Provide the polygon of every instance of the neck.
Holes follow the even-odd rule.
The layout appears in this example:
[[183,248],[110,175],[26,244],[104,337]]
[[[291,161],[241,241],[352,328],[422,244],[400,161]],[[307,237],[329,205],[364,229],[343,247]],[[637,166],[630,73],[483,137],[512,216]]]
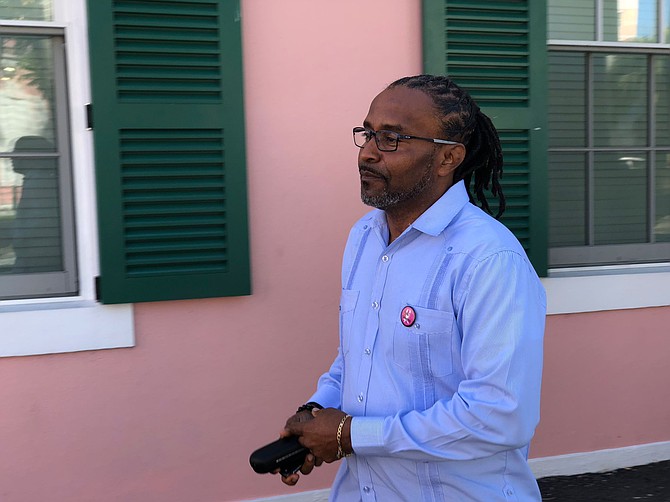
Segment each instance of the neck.
[[416,203],[411,205],[405,204],[387,208],[385,211],[386,218],[389,230],[389,244],[397,238],[418,218],[441,197],[441,194],[422,201],[413,201]]

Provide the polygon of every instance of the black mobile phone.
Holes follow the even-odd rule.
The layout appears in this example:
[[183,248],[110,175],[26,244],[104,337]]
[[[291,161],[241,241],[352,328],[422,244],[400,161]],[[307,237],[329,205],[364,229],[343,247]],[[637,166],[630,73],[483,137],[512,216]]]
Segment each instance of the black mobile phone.
[[303,464],[306,456],[309,450],[300,444],[297,436],[290,436],[285,438],[281,438],[258,449],[251,454],[250,459],[250,463],[255,472],[260,473],[269,473],[278,470],[285,477],[298,471]]

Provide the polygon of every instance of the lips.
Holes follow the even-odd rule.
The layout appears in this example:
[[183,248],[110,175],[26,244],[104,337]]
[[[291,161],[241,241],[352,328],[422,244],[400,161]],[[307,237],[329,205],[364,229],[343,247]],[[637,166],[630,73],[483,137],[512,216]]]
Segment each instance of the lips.
[[361,181],[365,181],[384,180],[384,176],[368,168],[362,167],[358,169],[359,171]]

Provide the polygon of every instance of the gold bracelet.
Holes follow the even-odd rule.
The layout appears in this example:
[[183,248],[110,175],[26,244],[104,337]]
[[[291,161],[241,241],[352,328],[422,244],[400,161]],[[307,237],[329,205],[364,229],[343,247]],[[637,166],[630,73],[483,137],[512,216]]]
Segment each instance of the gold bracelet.
[[346,414],[342,419],[339,424],[336,437],[338,446],[337,457],[338,460],[344,457],[350,456],[352,453],[345,454],[342,448],[341,439],[342,435],[342,431],[347,419],[352,418],[351,415]]

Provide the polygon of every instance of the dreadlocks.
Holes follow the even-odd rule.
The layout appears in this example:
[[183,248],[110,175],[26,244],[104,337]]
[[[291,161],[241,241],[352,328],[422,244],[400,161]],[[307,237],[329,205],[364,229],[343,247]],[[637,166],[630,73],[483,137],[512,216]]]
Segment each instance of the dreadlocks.
[[502,177],[503,165],[503,157],[498,134],[489,117],[483,114],[471,96],[446,76],[420,75],[400,79],[388,85],[388,89],[401,86],[421,90],[432,98],[446,138],[465,144],[466,156],[454,174],[454,182],[463,180],[471,202],[476,203],[470,188],[472,178],[474,173],[474,193],[482,209],[491,214],[491,210],[483,189],[490,190],[492,194],[498,198],[498,210],[495,217],[499,218],[505,210],[505,198],[499,181]]

